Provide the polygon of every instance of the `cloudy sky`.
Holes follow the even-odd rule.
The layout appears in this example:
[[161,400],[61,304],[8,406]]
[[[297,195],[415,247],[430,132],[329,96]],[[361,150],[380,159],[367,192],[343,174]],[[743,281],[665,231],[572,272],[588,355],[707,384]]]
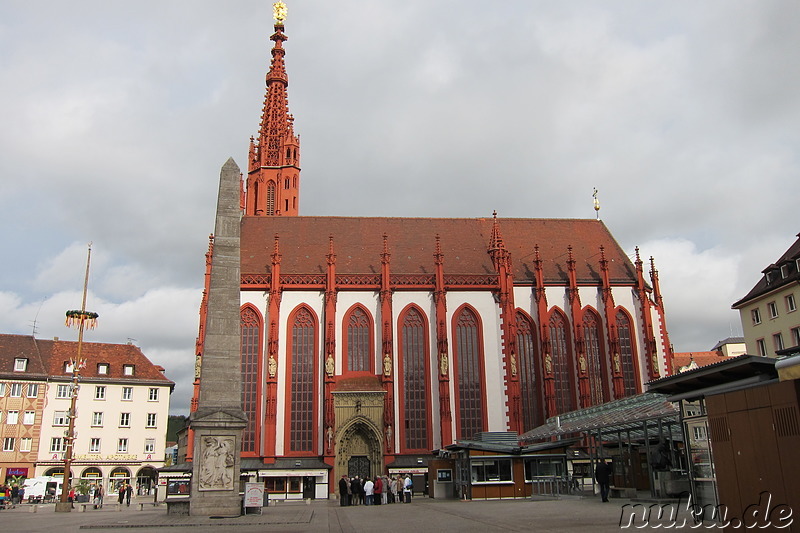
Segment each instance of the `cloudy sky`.
[[[602,218],[625,250],[657,258],[671,335],[676,351],[707,351],[719,340],[741,332],[738,314],[729,307],[756,283],[761,270],[787,249],[800,229],[797,202],[800,192],[800,4],[793,0],[619,1],[289,0],[287,56],[290,104],[303,145],[301,215],[484,216],[593,218],[592,188],[599,189]],[[88,308],[101,314],[99,327],[85,336],[89,341],[135,343],[177,383],[171,411],[187,414],[206,247],[213,224],[219,168],[231,156],[244,167],[249,136],[257,132],[271,45],[271,1],[141,0],[5,0],[0,5],[0,200],[3,258],[0,274],[0,332],[25,334],[74,340],[78,334],[63,325],[64,310],[80,307],[87,243],[94,242]]]

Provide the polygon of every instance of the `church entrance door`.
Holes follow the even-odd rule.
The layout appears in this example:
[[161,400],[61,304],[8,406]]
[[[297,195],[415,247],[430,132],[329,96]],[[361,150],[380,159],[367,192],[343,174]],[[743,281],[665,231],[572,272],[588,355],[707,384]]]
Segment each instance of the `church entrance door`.
[[371,473],[370,468],[370,461],[368,457],[364,456],[351,456],[348,462],[348,477],[352,478],[358,476],[362,479],[369,477]]

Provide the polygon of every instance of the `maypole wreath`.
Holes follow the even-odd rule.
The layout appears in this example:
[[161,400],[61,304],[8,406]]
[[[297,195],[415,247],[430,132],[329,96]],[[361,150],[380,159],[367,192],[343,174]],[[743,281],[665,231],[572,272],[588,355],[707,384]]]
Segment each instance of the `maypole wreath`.
[[79,326],[82,321],[84,325],[90,329],[95,329],[99,315],[97,313],[89,311],[73,310],[66,311],[66,318],[65,325],[68,327]]

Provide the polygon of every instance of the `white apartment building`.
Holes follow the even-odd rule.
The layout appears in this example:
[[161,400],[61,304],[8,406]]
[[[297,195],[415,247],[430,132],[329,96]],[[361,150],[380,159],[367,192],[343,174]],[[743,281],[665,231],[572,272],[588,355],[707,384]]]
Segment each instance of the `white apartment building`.
[[[84,343],[81,352],[87,363],[80,371],[75,417],[76,440],[70,474],[74,480],[86,479],[92,483],[102,483],[108,493],[121,483],[131,483],[140,495],[155,490],[156,470],[164,465],[170,394],[175,384],[163,375],[164,369],[151,363],[137,346],[126,344]],[[77,342],[34,339],[39,357],[48,374],[43,407],[39,418],[38,447],[33,475],[63,475],[63,464],[69,418],[72,377],[71,361],[76,356]]]

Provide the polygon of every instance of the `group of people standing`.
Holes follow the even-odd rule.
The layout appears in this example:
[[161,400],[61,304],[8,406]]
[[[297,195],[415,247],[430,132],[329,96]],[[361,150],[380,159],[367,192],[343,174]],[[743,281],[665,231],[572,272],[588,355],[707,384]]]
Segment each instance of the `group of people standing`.
[[121,483],[118,489],[118,503],[121,505],[125,500],[128,506],[130,506],[131,498],[133,493],[133,489],[130,483]]
[[0,484],[0,510],[9,507],[13,508],[19,503],[21,503],[24,497],[24,489],[17,484],[10,486],[6,484]]
[[339,484],[340,506],[359,505],[376,505],[392,503],[410,503],[413,487],[412,477],[408,473],[405,477],[398,475],[394,478],[385,475],[372,478],[366,477],[362,479],[358,476],[350,478],[346,475],[342,475]]

